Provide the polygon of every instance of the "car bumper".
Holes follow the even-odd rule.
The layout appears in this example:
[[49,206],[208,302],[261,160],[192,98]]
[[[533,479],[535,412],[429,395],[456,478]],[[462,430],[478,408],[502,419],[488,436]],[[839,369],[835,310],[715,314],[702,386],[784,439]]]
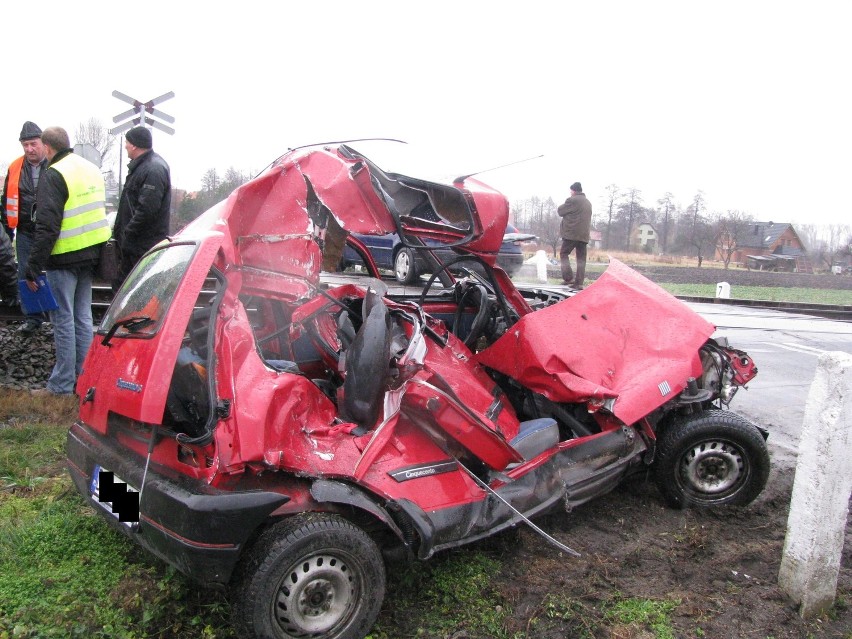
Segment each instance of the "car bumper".
[[289,500],[289,496],[267,491],[220,491],[175,472],[173,476],[152,467],[148,469],[144,489],[139,498],[138,516],[122,521],[112,512],[111,504],[104,503],[92,494],[94,469],[98,467],[112,472],[133,489],[139,490],[144,472],[144,459],[118,446],[114,440],[103,437],[78,422],[69,430],[66,448],[69,472],[78,491],[111,525],[150,552],[190,577],[208,585],[226,585],[244,546],[258,526],[279,506]]

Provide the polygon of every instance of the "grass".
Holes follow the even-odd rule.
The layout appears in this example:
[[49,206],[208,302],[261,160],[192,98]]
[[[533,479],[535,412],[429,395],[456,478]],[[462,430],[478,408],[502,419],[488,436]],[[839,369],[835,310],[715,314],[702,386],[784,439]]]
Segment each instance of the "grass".
[[430,637],[447,637],[457,635],[471,638],[514,639],[505,629],[505,620],[510,611],[499,592],[493,587],[493,580],[500,570],[500,562],[482,552],[465,549],[437,557],[424,564],[418,564],[415,570],[389,571],[388,599],[384,610],[368,639],[397,639],[402,628],[407,628],[405,636]]
[[228,623],[228,606],[221,595],[200,589],[170,569],[141,554],[128,540],[108,527],[78,496],[65,470],[64,445],[66,431],[76,412],[76,402],[65,398],[32,399],[27,393],[0,389],[0,639],[100,637],[138,639],[151,637],[200,638],[210,639],[234,637]]
[[[852,294],[849,290],[804,288],[762,287],[731,285],[731,299],[835,305],[852,305]],[[662,256],[639,253],[630,253],[590,250],[587,265],[587,273],[601,273],[606,270],[611,256],[630,266],[697,267],[697,259],[683,256]],[[716,298],[716,284],[659,283],[660,286],[675,296]],[[724,268],[723,263],[706,260],[702,263],[705,268]],[[560,278],[550,277],[548,283],[554,285],[560,283]],[[745,270],[732,265],[729,270],[736,271]]]
[[680,604],[680,600],[656,600],[640,598],[625,597],[620,593],[616,591],[603,595],[596,605],[559,593],[548,594],[540,607],[540,615],[531,621],[530,627],[533,631],[528,636],[545,633],[552,634],[555,625],[561,629],[569,628],[572,639],[593,639],[604,632],[605,636],[616,638],[647,637],[657,639],[674,639],[675,635],[671,620],[671,616]]
[[[730,291],[731,299],[802,303],[836,305],[852,305],[852,292],[847,290],[804,288],[757,287],[747,286],[732,286]],[[710,284],[658,283],[659,286],[675,296],[688,297],[704,297],[712,299],[716,297],[716,285]],[[559,285],[560,279],[551,277],[547,282],[551,285]]]
[[[837,305],[852,305],[852,292],[846,290],[802,288],[759,287],[745,286],[731,286],[731,299],[770,301],[818,304]],[[715,298],[716,294],[715,285],[660,283],[661,287],[676,296],[704,297]]]

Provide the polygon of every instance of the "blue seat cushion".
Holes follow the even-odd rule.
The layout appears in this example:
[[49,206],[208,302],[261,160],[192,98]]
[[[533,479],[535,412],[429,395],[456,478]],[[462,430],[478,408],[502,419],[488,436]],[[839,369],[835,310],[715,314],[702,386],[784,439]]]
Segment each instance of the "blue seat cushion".
[[557,444],[559,440],[559,432],[557,422],[551,418],[539,418],[532,420],[521,422],[519,434],[510,441],[510,445],[523,456],[525,460],[529,460]]

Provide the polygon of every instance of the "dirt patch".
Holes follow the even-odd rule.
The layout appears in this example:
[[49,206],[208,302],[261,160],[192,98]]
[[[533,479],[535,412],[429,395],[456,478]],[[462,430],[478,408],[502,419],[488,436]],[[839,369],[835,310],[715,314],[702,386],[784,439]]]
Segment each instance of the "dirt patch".
[[675,637],[742,638],[767,638],[852,637],[852,612],[848,603],[852,597],[852,552],[848,525],[835,607],[817,620],[804,621],[776,583],[782,555],[794,468],[774,467],[766,491],[749,507],[706,510],[677,510],[666,507],[651,481],[635,481],[570,513],[553,514],[538,521],[542,528],[582,554],[579,558],[565,556],[527,528],[495,538],[496,548],[506,568],[496,586],[512,605],[510,632],[526,631],[528,636],[546,639],[569,637],[619,637],[625,639],[655,636],[646,624],[618,626],[603,612],[619,599],[635,598],[678,602],[672,614]]

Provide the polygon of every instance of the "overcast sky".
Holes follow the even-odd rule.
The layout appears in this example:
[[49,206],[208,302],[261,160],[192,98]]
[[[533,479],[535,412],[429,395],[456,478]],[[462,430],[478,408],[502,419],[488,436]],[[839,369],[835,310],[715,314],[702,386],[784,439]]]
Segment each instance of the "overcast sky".
[[583,2],[428,1],[356,2],[140,2],[43,0],[37,3],[6,2],[2,14],[6,86],[0,106],[0,161],[8,163],[21,152],[17,137],[24,121],[63,126],[73,135],[78,125],[93,116],[111,128],[113,117],[131,107],[111,96],[113,89],[145,101],[174,90],[175,96],[157,107],[176,118],[174,137],[154,130],[154,146],[172,166],[173,187],[196,190],[206,170],[234,168],[254,175],[289,148],[311,143],[369,137],[397,138],[409,144],[352,144],[385,169],[430,178],[453,177],[536,157],[479,176],[514,200],[536,195],[561,202],[577,179],[600,212],[607,185],[639,189],[645,206],[652,206],[668,191],[685,207],[700,189],[710,210],[738,209],[762,220],[828,224],[852,224],[848,192],[852,147],[852,2],[847,1]]

